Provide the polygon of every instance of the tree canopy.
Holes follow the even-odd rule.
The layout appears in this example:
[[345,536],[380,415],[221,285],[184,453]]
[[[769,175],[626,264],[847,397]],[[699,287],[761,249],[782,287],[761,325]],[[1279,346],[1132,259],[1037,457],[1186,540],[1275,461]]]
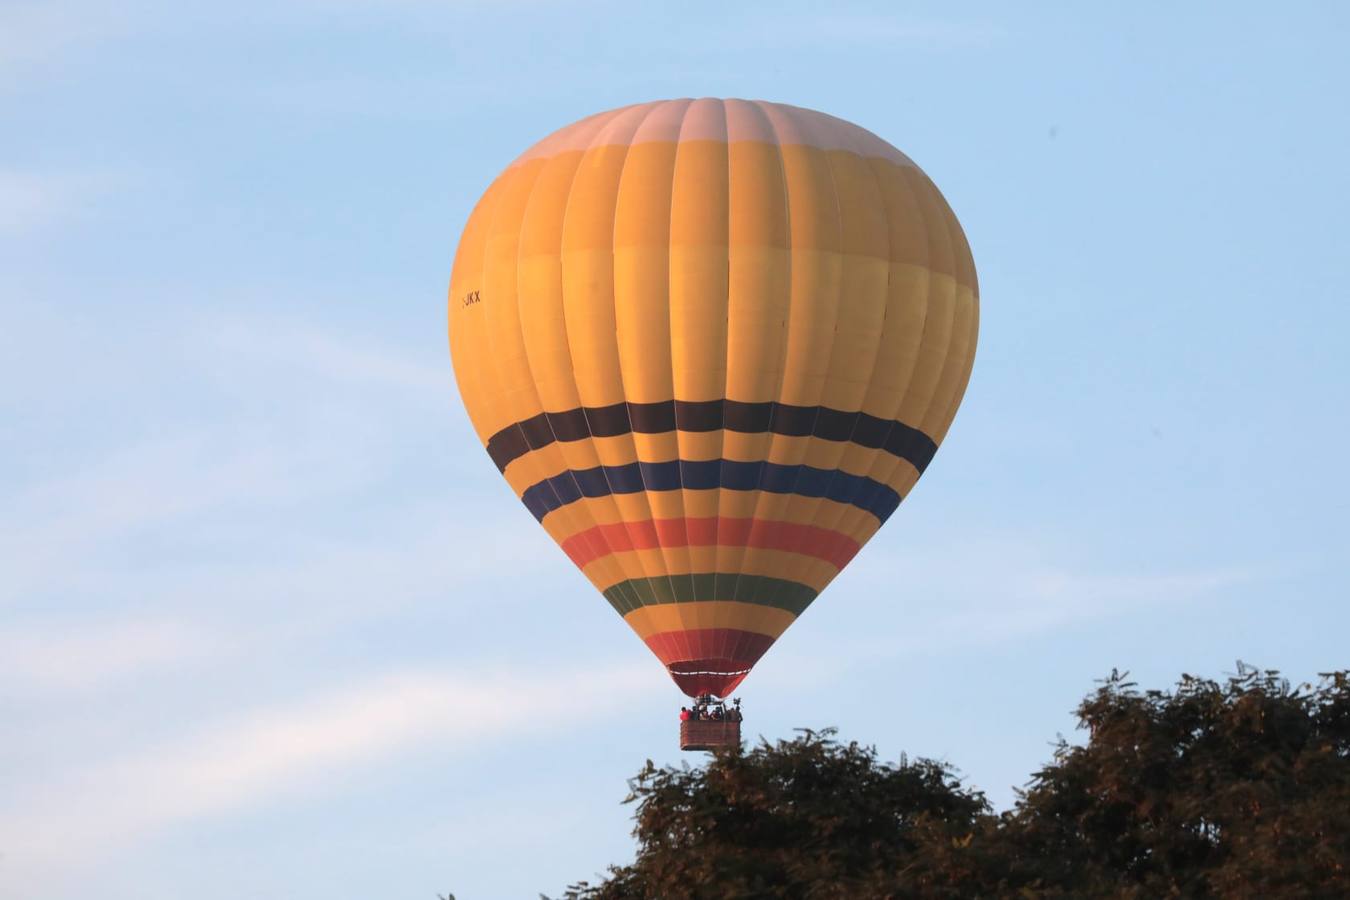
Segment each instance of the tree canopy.
[[1025,898],[1103,897],[1350,897],[1350,672],[1327,673],[1318,683],[1292,686],[1275,671],[1244,667],[1223,682],[1185,676],[1172,691],[1142,690],[1114,671],[1076,710],[1087,740],[1074,745],[1061,738],[1050,762],[1031,776],[1011,810],[996,814],[979,791],[964,786],[946,764],[924,759],[884,763],[873,748],[837,740],[833,730],[801,731],[796,738],[719,754],[702,767],[658,767],[649,762],[630,784],[639,849],[632,864],[613,867],[598,884],[579,882],[565,892],[573,900],[607,900],[783,897],[804,898],[1015,896]]

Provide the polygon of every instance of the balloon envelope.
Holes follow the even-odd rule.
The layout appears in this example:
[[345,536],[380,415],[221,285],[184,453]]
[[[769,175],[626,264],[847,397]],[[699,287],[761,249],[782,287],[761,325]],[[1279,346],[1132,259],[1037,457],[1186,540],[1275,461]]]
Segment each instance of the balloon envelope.
[[903,153],[856,125],[817,112],[768,102],[701,99],[647,103],[601,113],[561,129],[519,156],[489,187],[466,223],[454,263],[449,294],[451,351],[459,389],[473,425],[492,459],[523,503],[690,695],[727,695],[895,510],[925,469],[952,422],[972,369],[978,318],[976,275],[962,228],[935,186]]

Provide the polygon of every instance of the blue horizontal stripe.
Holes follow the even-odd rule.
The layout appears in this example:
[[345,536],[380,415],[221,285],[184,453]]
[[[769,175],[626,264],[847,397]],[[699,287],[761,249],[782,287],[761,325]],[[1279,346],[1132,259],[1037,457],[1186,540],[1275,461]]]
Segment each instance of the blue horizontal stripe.
[[581,470],[569,470],[534,484],[523,493],[522,500],[536,519],[541,521],[550,512],[584,497],[596,497],[645,491],[700,490],[719,488],[741,491],[762,490],[775,493],[826,499],[855,506],[885,522],[902,501],[900,495],[889,487],[868,477],[803,465],[784,465],[766,462],[745,462],[726,460],[687,461],[674,460],[660,463],[638,462],[620,466],[604,466]]

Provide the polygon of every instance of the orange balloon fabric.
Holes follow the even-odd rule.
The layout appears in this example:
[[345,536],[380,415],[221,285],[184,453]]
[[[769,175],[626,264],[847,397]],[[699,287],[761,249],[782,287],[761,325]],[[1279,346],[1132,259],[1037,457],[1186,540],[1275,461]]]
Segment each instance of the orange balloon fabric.
[[459,390],[480,440],[523,503],[690,695],[726,695],[889,517],[923,472],[950,426],[972,370],[978,322],[977,278],[964,233],[936,187],[908,157],[868,131],[823,113],[763,101],[688,99],[634,105],[592,116],[547,136],[506,168],[479,201],[462,233],[450,284],[450,344]]

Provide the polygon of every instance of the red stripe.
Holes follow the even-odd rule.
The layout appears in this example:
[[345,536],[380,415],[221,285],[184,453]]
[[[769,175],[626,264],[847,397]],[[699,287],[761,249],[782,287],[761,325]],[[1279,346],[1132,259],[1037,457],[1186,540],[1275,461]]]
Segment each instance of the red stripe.
[[637,550],[694,546],[746,547],[794,552],[820,559],[842,569],[859,550],[861,544],[844,534],[817,526],[752,518],[707,517],[697,518],[682,517],[598,525],[570,537],[562,543],[563,549],[579,568],[599,558],[618,552]]
[[696,629],[692,630],[665,632],[649,636],[646,640],[648,646],[666,666],[675,683],[688,695],[713,694],[720,697],[726,696],[744,679],[748,672],[774,642],[774,638],[762,634],[736,629]]

